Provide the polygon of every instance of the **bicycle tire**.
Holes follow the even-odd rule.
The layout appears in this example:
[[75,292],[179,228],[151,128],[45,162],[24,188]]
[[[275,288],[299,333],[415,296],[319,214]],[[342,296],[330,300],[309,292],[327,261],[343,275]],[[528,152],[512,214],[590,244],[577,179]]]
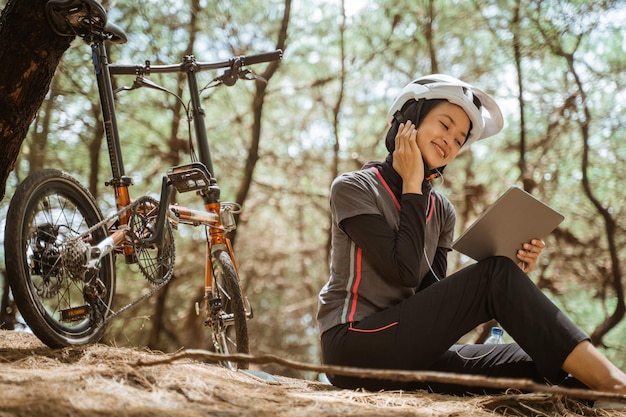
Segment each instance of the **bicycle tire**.
[[[80,235],[104,219],[92,194],[74,178],[60,170],[46,169],[28,176],[18,187],[10,202],[5,229],[5,251],[8,280],[19,312],[34,334],[49,347],[56,348],[94,343],[101,339],[106,329],[103,319],[111,310],[115,291],[115,272],[114,257],[111,253],[102,259],[98,270],[85,270],[79,280],[64,261],[63,244]],[[93,231],[90,236],[97,242],[106,237],[108,231],[103,227]],[[85,298],[85,290],[93,290],[97,287],[100,291],[95,302],[88,303]]]
[[[227,317],[232,317],[232,320],[214,320],[212,328],[212,337],[215,350],[219,353],[227,354],[232,353],[249,353],[249,341],[244,300],[242,294],[237,273],[230,255],[226,250],[218,250],[213,253],[212,264],[216,295],[221,299],[221,309],[220,313]],[[230,362],[223,364],[232,369],[247,369],[249,364],[241,362],[237,364]],[[234,331],[236,339],[231,338]]]

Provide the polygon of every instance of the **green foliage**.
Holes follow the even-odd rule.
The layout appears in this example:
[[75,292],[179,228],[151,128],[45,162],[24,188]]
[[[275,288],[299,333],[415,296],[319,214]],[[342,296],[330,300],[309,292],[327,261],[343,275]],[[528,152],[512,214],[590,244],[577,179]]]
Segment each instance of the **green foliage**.
[[[511,184],[532,183],[534,194],[567,215],[559,232],[547,239],[549,246],[534,279],[590,333],[614,308],[615,294],[608,283],[611,267],[605,224],[582,190],[582,104],[589,106],[589,180],[596,197],[616,221],[618,260],[626,263],[622,185],[626,172],[625,85],[624,2],[505,0],[440,1],[386,0],[343,1],[319,0],[293,3],[282,65],[269,83],[263,116],[260,156],[240,221],[236,244],[237,262],[256,315],[250,323],[251,349],[314,362],[319,360],[315,315],[318,292],[328,277],[328,235],[330,228],[327,195],[335,171],[357,170],[365,161],[384,158],[385,113],[395,93],[412,78],[435,70],[473,81],[498,98],[507,122],[504,132],[464,153],[446,169],[444,182],[436,185],[457,205],[459,232]],[[198,12],[191,11],[191,1],[119,0],[110,11],[110,19],[128,32],[129,44],[110,46],[112,63],[178,63],[190,48],[202,62],[275,49],[284,7],[284,1],[227,2],[222,0],[202,0]],[[63,168],[87,183],[92,168],[99,174],[95,192],[106,214],[115,204],[103,184],[111,175],[97,117],[97,93],[92,81],[89,48],[77,39],[57,71],[49,103],[44,103],[23,150],[7,193],[31,170],[31,155],[40,148],[35,133],[45,132],[46,144],[43,166]],[[168,165],[189,161],[187,120],[174,96],[147,89],[118,93],[116,100],[127,174],[134,179],[133,196],[158,193],[161,174]],[[251,140],[253,83],[238,82],[237,86],[204,91],[203,96],[212,153],[224,200],[235,200]],[[152,347],[171,352],[183,346],[209,346],[200,319],[193,315],[193,305],[203,284],[203,233],[183,226],[176,232],[177,270],[165,301],[164,333]],[[156,302],[154,298],[122,316],[109,331],[108,340],[121,345],[148,345]],[[118,261],[119,307],[147,285]],[[609,355],[625,370],[623,348],[625,337],[624,320],[603,339]],[[513,42],[520,48],[525,122],[522,127]],[[173,77],[149,76],[151,80],[177,93],[183,81]],[[86,162],[94,146],[100,150],[97,168]],[[567,57],[572,57],[585,97],[581,94]],[[201,206],[188,195],[176,196],[180,203]],[[604,290],[591,300],[580,288]],[[131,85],[133,77],[117,77],[116,86]],[[453,255],[451,270],[466,262]],[[215,74],[206,74],[199,84],[206,85]],[[189,32],[194,15],[198,32]],[[523,128],[526,148],[519,148]],[[527,172],[519,172],[521,157]],[[261,74],[263,65],[251,69]]]
[[[582,286],[578,284],[571,284],[562,295],[551,297],[555,304],[565,312],[575,323],[579,323],[583,331],[591,334],[595,326],[604,320],[604,317],[612,312],[615,308],[615,299],[610,297],[608,298],[602,293],[602,289],[597,287],[597,285]],[[623,320],[609,332],[603,342],[599,347],[611,361],[623,369],[626,367],[626,346],[623,344],[626,339],[626,320]]]

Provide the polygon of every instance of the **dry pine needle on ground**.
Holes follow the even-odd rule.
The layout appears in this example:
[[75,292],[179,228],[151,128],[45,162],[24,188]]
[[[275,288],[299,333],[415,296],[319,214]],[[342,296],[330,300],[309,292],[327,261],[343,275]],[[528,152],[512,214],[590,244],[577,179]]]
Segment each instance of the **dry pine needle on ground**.
[[498,416],[589,416],[626,417],[626,413],[593,410],[576,401],[550,395],[528,394],[514,394],[498,396],[456,397],[417,392],[390,391],[377,393],[337,389],[327,384],[278,376],[278,382],[266,382],[241,372],[231,371],[219,366],[189,359],[149,366],[135,366],[142,362],[158,361],[169,355],[144,350],[97,345],[62,349],[49,349],[30,333],[0,331],[0,417],[17,416],[23,417],[45,416],[103,417],[107,416],[148,417],[253,416],[257,417],[344,416]]

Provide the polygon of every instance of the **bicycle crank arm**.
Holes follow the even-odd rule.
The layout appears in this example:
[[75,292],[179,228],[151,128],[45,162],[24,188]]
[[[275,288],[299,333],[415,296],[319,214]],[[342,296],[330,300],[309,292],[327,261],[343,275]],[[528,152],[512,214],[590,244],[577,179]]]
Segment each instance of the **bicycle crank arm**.
[[[145,240],[146,244],[155,243],[160,247],[164,245],[165,239],[165,224],[167,216],[167,211],[163,210],[159,210],[155,222],[156,229],[153,235]],[[161,195],[159,205],[161,207],[168,207],[172,191],[172,186],[167,177],[165,175],[162,180]]]

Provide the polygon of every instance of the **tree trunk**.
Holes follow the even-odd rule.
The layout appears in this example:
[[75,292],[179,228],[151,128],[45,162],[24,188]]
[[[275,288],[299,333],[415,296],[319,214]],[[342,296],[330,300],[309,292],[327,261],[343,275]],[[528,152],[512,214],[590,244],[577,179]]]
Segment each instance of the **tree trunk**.
[[0,200],[4,198],[8,175],[13,169],[23,141],[34,118],[48,90],[56,68],[64,52],[70,45],[72,38],[57,36],[48,25],[44,12],[46,0],[9,0],[0,17],[0,60],[3,64],[0,70]]
[[[252,111],[254,119],[252,130],[252,139],[244,169],[244,175],[236,197],[236,202],[242,206],[248,195],[252,180],[255,168],[259,158],[260,139],[262,127],[262,116],[267,84],[259,81],[256,84],[256,90],[252,104]],[[286,45],[287,31],[289,25],[291,6],[291,0],[285,0],[283,17],[275,48],[284,50]],[[268,82],[279,67],[279,61],[274,61],[269,63],[265,71],[260,76]],[[234,230],[229,236],[234,246],[237,230]],[[235,214],[236,220],[238,220],[239,215]]]
[[[345,87],[347,71],[346,70],[346,44],[345,40],[346,22],[347,17],[345,7],[345,0],[342,0],[342,20],[339,28],[340,32],[341,71],[339,79],[339,89],[333,110],[333,131],[334,135],[333,154],[333,159],[331,167],[332,174],[329,179],[331,183],[339,174],[340,154],[340,116],[345,93]],[[328,229],[328,235],[326,243],[326,263],[330,264],[331,259],[332,239],[332,227]],[[332,224],[332,219],[329,212],[329,224]]]
[[22,155],[28,160],[28,174],[43,169],[46,159],[46,151],[51,121],[51,116],[54,109],[54,103],[55,99],[58,95],[58,83],[57,79],[53,79],[49,90],[50,94],[39,112],[35,126],[33,128],[33,132],[30,137],[30,142],[29,151],[26,155]]
[[429,0],[428,5],[428,20],[425,29],[425,34],[428,46],[431,68],[431,73],[439,73],[438,59],[437,54],[438,49],[436,46],[434,39],[434,21],[436,13],[434,7],[434,0]]
[[513,39],[512,46],[513,48],[517,79],[519,114],[520,125],[519,132],[519,158],[518,165],[520,172],[520,177],[525,191],[532,193],[534,188],[534,184],[532,180],[532,175],[529,175],[526,162],[526,129],[524,92],[522,57],[523,57],[522,44],[520,36],[522,30],[521,25],[521,16],[520,14],[521,4],[520,0],[517,0],[514,6],[514,15],[511,23]]

